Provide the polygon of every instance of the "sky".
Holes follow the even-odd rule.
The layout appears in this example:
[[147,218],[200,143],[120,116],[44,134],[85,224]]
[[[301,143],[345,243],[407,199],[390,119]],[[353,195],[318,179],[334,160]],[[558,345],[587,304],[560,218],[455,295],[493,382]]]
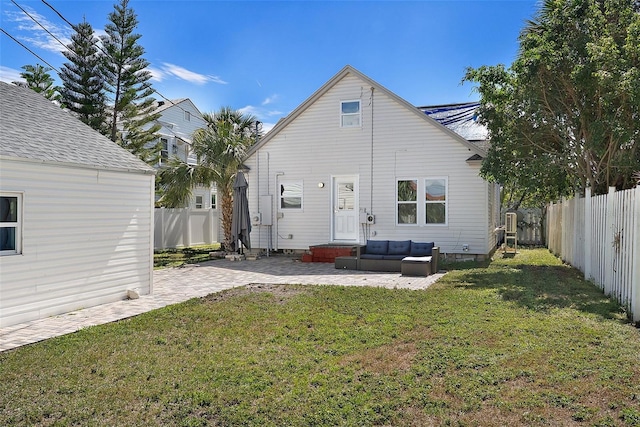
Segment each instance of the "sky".
[[[518,53],[518,36],[526,21],[533,18],[538,6],[538,0],[342,1],[222,1],[200,0],[130,0],[129,5],[137,15],[139,40],[153,76],[153,87],[167,99],[190,98],[201,112],[213,112],[224,106],[252,114],[268,129],[296,108],[346,65],[350,65],[415,106],[424,106],[475,101],[480,98],[470,83],[461,84],[466,68],[500,64],[510,65]],[[102,34],[116,0],[0,0],[0,27],[26,47],[21,46],[4,33],[0,33],[0,80],[8,82],[20,80],[21,66],[38,64],[55,67],[52,76],[60,83],[56,73],[66,61],[61,52],[74,31],[57,13],[72,23],[89,22],[98,35]],[[60,41],[48,35],[43,26]]]

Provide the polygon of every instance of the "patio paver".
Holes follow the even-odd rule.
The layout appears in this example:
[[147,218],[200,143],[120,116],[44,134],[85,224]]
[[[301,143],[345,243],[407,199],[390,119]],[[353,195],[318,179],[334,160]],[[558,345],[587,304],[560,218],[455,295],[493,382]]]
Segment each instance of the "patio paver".
[[390,288],[425,289],[445,274],[443,272],[425,277],[404,277],[397,273],[367,272],[335,269],[333,264],[321,263],[302,263],[289,257],[277,255],[252,261],[217,260],[178,268],[169,268],[154,271],[153,293],[134,300],[124,300],[7,327],[0,328],[0,352],[65,334],[71,333],[86,327],[112,322],[197,297],[201,297],[228,289],[251,284],[319,284],[353,286],[370,286]]

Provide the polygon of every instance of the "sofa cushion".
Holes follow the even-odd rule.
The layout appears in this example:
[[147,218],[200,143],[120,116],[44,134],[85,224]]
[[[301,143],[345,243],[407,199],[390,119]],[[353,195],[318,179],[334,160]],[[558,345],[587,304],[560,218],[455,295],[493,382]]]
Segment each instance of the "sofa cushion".
[[387,254],[388,248],[388,240],[368,240],[367,243],[365,253],[368,254],[372,254],[383,255]]
[[410,256],[414,257],[431,256],[432,254],[432,250],[435,245],[433,242],[425,243],[411,242],[411,247]]
[[378,254],[372,254],[364,253],[366,254],[361,254],[360,258],[362,259],[381,260],[383,259],[384,255]]
[[399,254],[393,255],[390,254],[386,255],[382,255],[382,259],[385,260],[401,260],[403,259],[408,255],[404,254]]
[[388,246],[388,255],[408,255],[411,250],[411,240],[404,241],[389,241]]

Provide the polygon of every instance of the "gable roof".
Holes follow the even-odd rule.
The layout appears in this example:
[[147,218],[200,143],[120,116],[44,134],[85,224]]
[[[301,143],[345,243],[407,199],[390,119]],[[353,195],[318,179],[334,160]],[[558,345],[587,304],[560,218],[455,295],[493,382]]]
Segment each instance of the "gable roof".
[[23,159],[42,162],[72,165],[107,170],[125,170],[152,174],[156,171],[140,159],[79,120],[69,112],[52,103],[43,96],[30,89],[0,82],[0,157]]
[[180,99],[176,99],[165,101],[164,100],[156,101],[156,108],[154,112],[155,113],[160,113],[165,110],[171,107],[176,106],[181,103],[189,99],[187,98],[178,98]]
[[442,124],[405,100],[368,77],[348,64],[288,115],[284,118],[278,121],[274,127],[255,145],[251,147],[247,154],[251,155],[270,140],[289,124],[299,116],[310,106],[349,74],[351,74],[362,80],[376,90],[382,92],[418,117],[439,128],[445,133],[468,148],[475,154],[482,156],[486,156],[486,151],[477,145],[472,143],[457,133]]

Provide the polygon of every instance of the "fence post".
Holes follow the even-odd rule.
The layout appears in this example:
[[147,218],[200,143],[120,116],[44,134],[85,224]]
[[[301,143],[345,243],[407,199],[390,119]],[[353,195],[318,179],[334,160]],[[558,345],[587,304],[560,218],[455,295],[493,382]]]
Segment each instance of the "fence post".
[[584,245],[585,249],[584,260],[584,277],[587,281],[592,279],[592,241],[592,223],[591,200],[591,188],[587,187],[585,190],[584,233]]
[[[632,262],[631,291],[631,308],[633,321],[640,322],[640,262]],[[632,253],[633,259],[636,261],[640,259],[640,185],[635,187],[633,195],[635,208],[632,210],[634,214],[633,217],[634,227],[632,236],[634,243]]]
[[606,295],[611,295],[613,290],[613,277],[614,252],[613,243],[614,239],[615,217],[614,213],[616,209],[615,196],[615,187],[609,187],[609,191],[606,200],[606,205],[604,241],[605,249],[605,259],[603,264],[605,269],[604,282],[603,287]]

